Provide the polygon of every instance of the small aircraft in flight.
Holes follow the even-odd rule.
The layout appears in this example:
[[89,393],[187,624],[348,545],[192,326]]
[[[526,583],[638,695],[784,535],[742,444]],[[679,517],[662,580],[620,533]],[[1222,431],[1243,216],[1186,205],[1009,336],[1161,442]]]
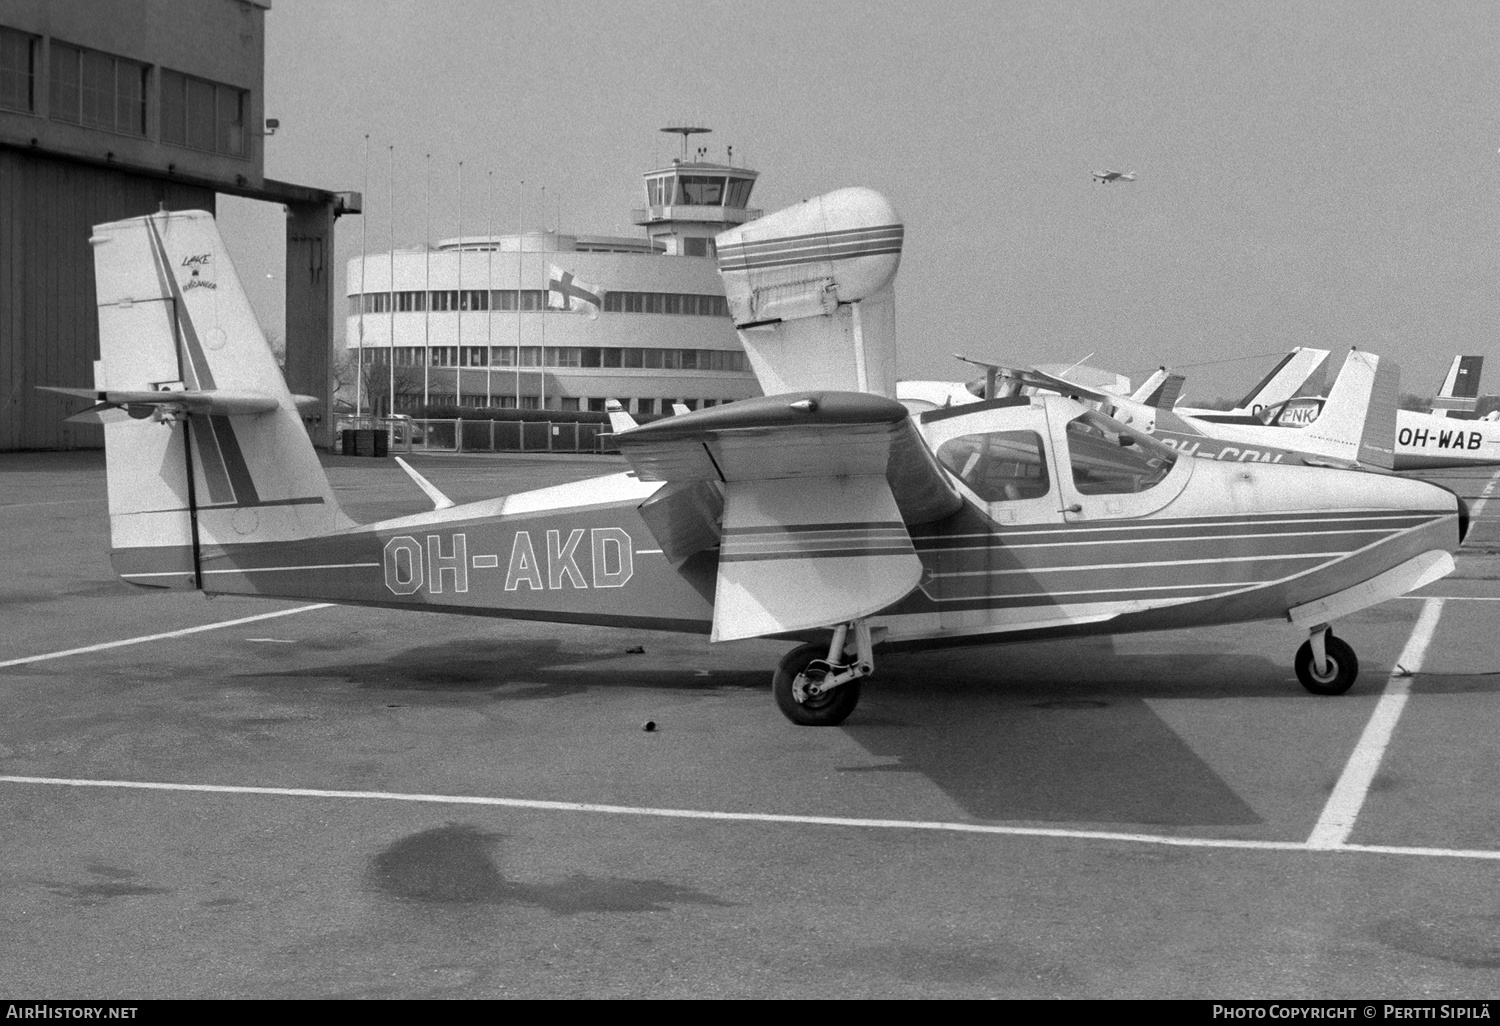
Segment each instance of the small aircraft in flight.
[[1288,621],[1306,637],[1293,660],[1299,681],[1316,694],[1342,694],[1358,676],[1356,653],[1330,630],[1332,621],[1450,574],[1467,519],[1455,494],[1423,482],[1315,467],[1199,461],[1065,395],[1004,396],[911,415],[895,398],[894,284],[905,229],[887,199],[869,190],[844,188],[718,235],[718,260],[731,313],[765,395],[632,426],[621,416],[614,436],[631,472],[457,505],[410,469],[434,507],[418,514],[358,525],[342,511],[240,285],[211,213],[165,212],[95,226],[93,244],[101,346],[93,389],[61,389],[97,403],[80,416],[104,423],[112,560],[119,576],[134,585],[544,621],[700,633],[714,641],[766,637],[798,641],[772,674],[775,703],[796,724],[835,725],[851,714],[881,652],[1266,620]]
[[1112,170],[1092,171],[1092,178],[1099,184],[1108,184],[1119,181],[1126,181],[1133,182],[1137,180],[1135,172],[1121,172]]

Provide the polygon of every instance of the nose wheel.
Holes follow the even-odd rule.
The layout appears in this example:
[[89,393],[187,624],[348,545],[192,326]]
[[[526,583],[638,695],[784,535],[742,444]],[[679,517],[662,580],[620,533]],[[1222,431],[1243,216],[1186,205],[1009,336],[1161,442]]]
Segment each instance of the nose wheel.
[[1294,660],[1294,669],[1301,684],[1311,693],[1322,695],[1339,695],[1348,691],[1358,676],[1358,660],[1352,647],[1332,634],[1331,630],[1325,625],[1314,630],[1308,640],[1299,647]]

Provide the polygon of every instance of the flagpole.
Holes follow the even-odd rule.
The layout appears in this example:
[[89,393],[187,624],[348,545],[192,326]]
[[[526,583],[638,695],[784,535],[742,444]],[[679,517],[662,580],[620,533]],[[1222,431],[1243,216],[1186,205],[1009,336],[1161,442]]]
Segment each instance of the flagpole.
[[[546,314],[550,301],[550,287],[549,276],[546,265],[546,253],[542,251],[539,255],[542,265],[542,302],[540,322],[539,369],[539,409],[546,410],[546,353],[545,338]],[[540,216],[543,222],[543,234],[545,234],[545,195],[546,185],[541,185],[542,202]]]
[[[364,338],[364,318],[366,303],[365,279],[367,256],[367,236],[368,214],[361,217],[361,263],[356,375],[355,388],[356,395],[355,410],[356,423],[362,415],[363,344]],[[369,135],[365,134],[364,141],[363,196],[369,196],[368,185],[368,151]]]
[[493,222],[494,206],[493,171],[488,171],[488,204],[487,232],[488,238],[486,249],[487,257],[487,265],[485,299],[486,321],[485,374],[486,387],[485,406],[490,407],[493,403],[493,355],[492,351],[493,333],[493,254],[496,243]]
[[523,179],[518,190],[517,229],[517,284],[515,310],[517,317],[517,334],[515,364],[515,404],[518,411],[521,405],[521,362],[522,342],[521,287],[523,272],[523,225],[524,189],[525,183]]
[[423,294],[424,324],[423,383],[423,415],[426,416],[426,408],[430,403],[430,309],[431,305],[430,274],[430,153],[424,157],[424,290]]
[[458,234],[457,254],[458,264],[458,301],[457,305],[458,329],[457,359],[455,363],[455,404],[462,407],[462,370],[464,359],[462,325],[462,317],[464,301],[463,291],[462,256],[463,252],[462,215],[462,175],[463,161],[458,161],[458,205],[457,212]]
[[389,382],[389,400],[387,414],[388,418],[394,414],[395,392],[395,362],[394,358],[395,346],[396,307],[394,283],[394,221],[395,217],[394,198],[394,144],[388,147],[389,155],[388,186],[388,204],[390,211],[390,218],[388,232],[389,254],[390,322],[387,367]]

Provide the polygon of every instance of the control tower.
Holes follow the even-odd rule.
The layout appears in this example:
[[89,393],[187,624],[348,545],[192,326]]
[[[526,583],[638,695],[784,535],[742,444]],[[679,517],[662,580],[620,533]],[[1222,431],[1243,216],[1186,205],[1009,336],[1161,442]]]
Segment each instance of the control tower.
[[[689,160],[689,140],[694,135],[712,131],[703,127],[671,126],[660,131],[682,135],[682,153],[669,166],[645,172],[646,208],[633,210],[633,222],[645,228],[653,246],[664,246],[667,255],[715,257],[714,238],[720,232],[760,217],[762,212],[746,206],[759,173],[749,168],[706,162],[707,147],[699,147]],[[732,162],[732,147],[728,159]]]

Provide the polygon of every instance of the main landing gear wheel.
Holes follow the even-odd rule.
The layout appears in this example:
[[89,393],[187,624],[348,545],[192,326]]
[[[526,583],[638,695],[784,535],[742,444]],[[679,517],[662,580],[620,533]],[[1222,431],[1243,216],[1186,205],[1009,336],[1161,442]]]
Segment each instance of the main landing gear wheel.
[[1317,671],[1311,641],[1305,641],[1299,648],[1294,659],[1294,667],[1298,679],[1309,692],[1321,695],[1339,695],[1348,691],[1358,676],[1358,660],[1351,646],[1328,632],[1325,641],[1327,664],[1324,674]]
[[772,688],[776,703],[785,716],[796,724],[811,726],[834,726],[843,722],[855,708],[860,696],[860,682],[857,678],[818,695],[807,695],[804,690],[809,682],[822,680],[827,673],[827,657],[829,648],[828,644],[806,644],[792,650],[780,662],[773,676]]

